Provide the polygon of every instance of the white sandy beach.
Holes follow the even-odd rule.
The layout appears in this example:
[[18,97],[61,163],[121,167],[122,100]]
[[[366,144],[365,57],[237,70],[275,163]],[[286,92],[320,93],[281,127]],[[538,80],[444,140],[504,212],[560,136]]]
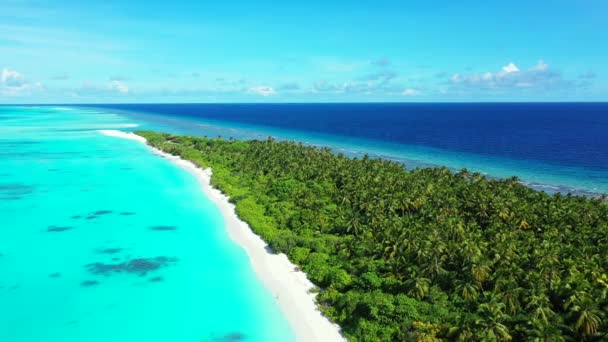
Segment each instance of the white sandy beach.
[[[259,278],[275,297],[281,310],[288,320],[298,341],[307,342],[323,341],[321,342],[346,341],[340,333],[339,326],[331,322],[319,311],[315,302],[316,294],[309,292],[314,286],[307,278],[305,272],[295,271],[295,265],[290,262],[285,254],[274,254],[269,252],[266,244],[260,237],[256,235],[246,223],[240,220],[236,214],[234,204],[230,203],[227,196],[211,186],[211,170],[199,168],[189,161],[173,156],[151,147],[156,154],[168,159],[192,173],[198,180],[206,196],[212,200],[222,213],[229,236],[241,246],[247,253],[253,268]],[[100,130],[104,135],[135,140],[146,144],[146,139],[135,134],[114,130]]]

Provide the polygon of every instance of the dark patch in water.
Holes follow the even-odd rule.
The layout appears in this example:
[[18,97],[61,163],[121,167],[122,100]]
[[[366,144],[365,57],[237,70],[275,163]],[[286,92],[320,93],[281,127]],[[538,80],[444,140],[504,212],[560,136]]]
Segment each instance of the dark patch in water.
[[107,248],[103,249],[99,249],[97,252],[101,254],[115,254],[120,252],[124,249],[122,248]]
[[10,201],[19,200],[23,198],[21,197],[15,196],[11,196],[9,197],[0,197],[0,200],[6,201]]
[[77,325],[78,323],[78,321],[77,320],[74,320],[66,322],[66,325]]
[[59,171],[59,169],[48,169],[49,172],[55,172]]
[[241,341],[245,339],[245,335],[241,333],[235,332],[237,333],[231,333],[223,337],[227,341]]
[[65,226],[49,226],[47,230],[47,232],[61,232],[73,229],[75,227]]
[[131,216],[137,214],[134,212],[121,212],[120,215],[125,216]]
[[121,259],[122,258],[116,257],[114,257],[110,260],[117,261]]
[[132,168],[128,167],[121,167],[120,170],[132,170]]
[[18,184],[10,183],[8,184],[0,184],[0,189],[1,191],[16,190],[30,189],[32,187],[30,186]]
[[19,157],[25,157],[38,155],[37,153],[31,152],[0,152],[0,156]]
[[149,227],[150,230],[161,231],[172,231],[177,229],[177,227],[175,226],[170,226],[161,225],[157,226],[153,226]]
[[61,276],[61,273],[57,272],[53,273],[52,273],[47,276],[50,278],[57,278]]
[[164,278],[159,276],[151,278],[150,277],[149,282],[160,282],[164,280]]
[[95,212],[90,215],[94,215],[97,216],[110,214],[113,212],[110,210],[99,210]]
[[85,218],[88,220],[90,220],[98,218],[98,217],[94,215],[90,215]]
[[110,275],[113,273],[126,273],[137,274],[144,277],[148,272],[155,271],[172,263],[177,261],[177,259],[163,256],[148,258],[137,258],[125,262],[113,264],[109,263],[108,264],[99,262],[89,264],[85,266],[91,273],[101,275]]
[[203,339],[202,342],[227,342],[244,341],[246,336],[242,333],[236,332],[232,332],[234,333],[229,333],[225,335],[216,337],[213,336],[207,339]]
[[36,141],[18,140],[5,140],[7,141],[0,142],[0,145],[31,145],[40,144],[40,142]]
[[99,285],[99,281],[93,280],[88,280],[81,282],[81,284],[80,285],[84,287],[89,287],[97,285]]
[[6,184],[0,184],[0,194],[4,195],[8,198],[14,197],[18,197],[29,194],[33,192],[34,187],[26,185],[14,183],[10,183]]
[[83,217],[80,215],[75,215],[70,218],[74,219],[78,219]]

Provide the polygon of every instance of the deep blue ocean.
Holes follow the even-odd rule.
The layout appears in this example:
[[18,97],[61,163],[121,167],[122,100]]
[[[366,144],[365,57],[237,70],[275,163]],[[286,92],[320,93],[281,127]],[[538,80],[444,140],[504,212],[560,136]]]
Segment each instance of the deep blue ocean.
[[175,116],[218,120],[354,137],[404,144],[419,145],[461,152],[539,161],[564,165],[608,169],[608,103],[475,103],[453,104],[405,104],[386,103],[382,104],[196,104],[112,105],[108,107],[159,113]]
[[332,147],[342,152],[355,155],[364,153],[402,161],[409,167],[442,165],[455,169],[466,168],[496,177],[518,176],[531,186],[551,192],[608,193],[608,103],[446,103],[440,104],[370,103],[366,104],[128,104],[96,105],[96,107],[127,112],[137,116],[144,122],[158,124],[153,128],[188,134],[233,136],[237,138],[264,138],[268,136]]

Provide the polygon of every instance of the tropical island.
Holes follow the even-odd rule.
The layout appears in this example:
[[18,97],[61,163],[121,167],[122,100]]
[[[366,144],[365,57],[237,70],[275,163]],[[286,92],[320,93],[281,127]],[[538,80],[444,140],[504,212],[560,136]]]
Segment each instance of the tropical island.
[[548,340],[604,340],[608,335],[608,206],[605,196],[596,198],[539,192],[520,184],[517,178],[492,179],[464,170],[455,173],[445,168],[423,168],[408,170],[402,164],[382,159],[350,158],[327,149],[269,139],[248,141],[202,138],[143,131],[137,133],[155,148],[190,161],[199,167],[213,169],[211,184],[226,194],[235,205],[238,216],[266,241],[275,253],[285,253],[291,262],[303,270],[318,289],[317,303],[325,315],[340,325],[345,336],[352,341],[427,341],[450,340],[473,341]]

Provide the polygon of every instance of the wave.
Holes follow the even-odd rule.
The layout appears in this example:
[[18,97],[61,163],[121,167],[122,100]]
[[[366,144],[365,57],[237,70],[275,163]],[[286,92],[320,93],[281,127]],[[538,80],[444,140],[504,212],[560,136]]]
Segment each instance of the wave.
[[135,134],[129,132],[125,132],[117,130],[98,130],[98,132],[106,136],[114,137],[132,140],[138,141],[144,143],[146,143],[146,139],[142,137]]

